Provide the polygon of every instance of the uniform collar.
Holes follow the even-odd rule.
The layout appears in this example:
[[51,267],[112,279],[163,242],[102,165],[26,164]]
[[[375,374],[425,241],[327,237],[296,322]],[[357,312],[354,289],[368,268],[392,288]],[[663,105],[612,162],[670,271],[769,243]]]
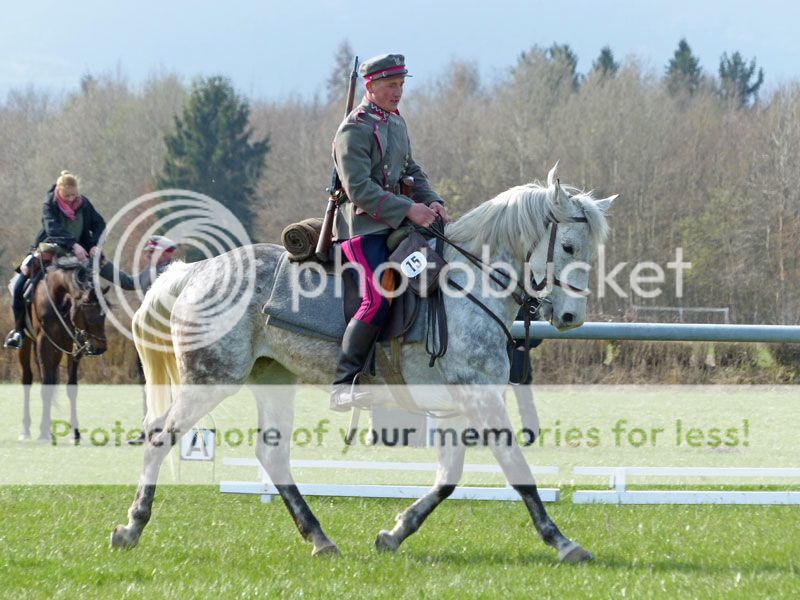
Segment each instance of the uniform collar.
[[388,121],[392,114],[399,115],[399,109],[393,113],[386,111],[378,106],[374,103],[366,99],[367,106],[370,111],[374,114],[378,116],[384,121]]

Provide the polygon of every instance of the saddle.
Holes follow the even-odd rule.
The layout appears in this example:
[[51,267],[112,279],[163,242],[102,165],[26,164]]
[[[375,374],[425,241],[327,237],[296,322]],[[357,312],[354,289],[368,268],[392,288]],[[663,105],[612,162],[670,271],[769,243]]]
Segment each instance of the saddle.
[[[344,282],[343,277],[355,277],[353,270],[345,270],[344,274],[334,272],[331,267],[325,267],[316,263],[300,263],[292,261],[288,252],[284,252],[279,259],[272,285],[272,293],[261,311],[268,316],[267,325],[326,340],[340,343],[348,322],[356,312],[361,302],[355,281]],[[427,300],[416,295],[409,290],[392,300],[388,319],[378,339],[383,343],[400,337],[404,343],[419,342],[424,339],[427,308]]]

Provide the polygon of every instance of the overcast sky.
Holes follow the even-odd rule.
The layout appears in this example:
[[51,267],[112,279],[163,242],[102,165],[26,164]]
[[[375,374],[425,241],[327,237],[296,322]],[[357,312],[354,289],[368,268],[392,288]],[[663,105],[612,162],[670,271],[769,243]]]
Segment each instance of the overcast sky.
[[569,44],[580,58],[578,70],[585,73],[604,45],[610,45],[618,60],[634,54],[659,74],[684,36],[707,72],[716,74],[721,53],[739,50],[747,60],[754,57],[765,72],[767,90],[800,76],[800,1],[682,0],[535,1],[403,0],[397,3],[343,0],[266,1],[244,0],[138,0],[112,3],[107,0],[39,1],[11,1],[2,6],[3,46],[0,55],[0,100],[11,89],[32,85],[56,92],[76,89],[81,76],[119,70],[136,84],[155,72],[175,72],[189,79],[198,75],[222,74],[231,78],[238,90],[253,99],[282,99],[292,94],[307,96],[324,91],[323,84],[332,67],[334,52],[344,38],[362,59],[385,52],[405,53],[415,84],[442,75],[451,59],[475,60],[488,80],[513,66],[520,52],[534,45]]

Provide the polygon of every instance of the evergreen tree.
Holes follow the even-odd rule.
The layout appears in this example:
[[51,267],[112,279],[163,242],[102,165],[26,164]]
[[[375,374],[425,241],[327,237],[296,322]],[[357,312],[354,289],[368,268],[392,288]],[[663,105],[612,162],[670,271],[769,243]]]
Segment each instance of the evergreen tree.
[[546,52],[548,59],[553,63],[562,67],[571,79],[573,89],[577,89],[580,82],[580,77],[577,71],[578,56],[572,50],[568,44],[558,44],[554,43]]
[[592,66],[592,70],[604,77],[613,77],[619,69],[620,64],[615,61],[613,53],[609,46],[604,46],[601,50],[600,54]]
[[167,152],[161,172],[155,179],[156,189],[177,188],[206,194],[224,205],[237,217],[252,238],[253,218],[257,187],[264,167],[264,159],[269,149],[269,137],[251,143],[252,129],[249,125],[249,104],[238,96],[227,78],[216,76],[194,82],[188,103],[181,116],[175,118],[175,131],[165,136]]
[[759,89],[763,82],[763,69],[759,68],[757,79],[751,84],[756,68],[756,61],[754,57],[748,66],[740,53],[736,50],[729,59],[727,53],[723,54],[719,65],[720,87],[720,92],[723,97],[736,102],[742,107],[750,104],[751,99],[755,101]]
[[668,91],[674,95],[684,92],[691,94],[696,92],[701,82],[702,75],[702,71],[699,65],[699,59],[693,55],[692,51],[685,38],[680,40],[678,47],[668,65],[666,71],[666,83]]
[[348,41],[344,39],[339,45],[334,56],[334,66],[326,82],[327,94],[327,99],[329,103],[335,103],[342,100],[346,95],[355,57],[354,53]]

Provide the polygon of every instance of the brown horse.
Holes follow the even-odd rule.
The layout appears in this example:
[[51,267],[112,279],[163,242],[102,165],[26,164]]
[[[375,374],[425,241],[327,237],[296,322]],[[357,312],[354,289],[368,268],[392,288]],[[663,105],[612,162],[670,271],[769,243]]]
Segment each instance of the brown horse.
[[67,392],[70,402],[71,426],[75,443],[80,441],[76,411],[78,366],[82,355],[99,355],[106,351],[107,345],[105,334],[105,312],[94,287],[91,271],[76,259],[69,257],[57,260],[54,265],[47,268],[41,281],[34,291],[30,309],[31,327],[19,353],[24,394],[23,425],[20,440],[30,439],[30,393],[33,376],[31,356],[34,347],[42,384],[42,399],[43,407],[38,441],[51,441],[51,406],[58,379],[59,367],[63,354],[67,354]]

